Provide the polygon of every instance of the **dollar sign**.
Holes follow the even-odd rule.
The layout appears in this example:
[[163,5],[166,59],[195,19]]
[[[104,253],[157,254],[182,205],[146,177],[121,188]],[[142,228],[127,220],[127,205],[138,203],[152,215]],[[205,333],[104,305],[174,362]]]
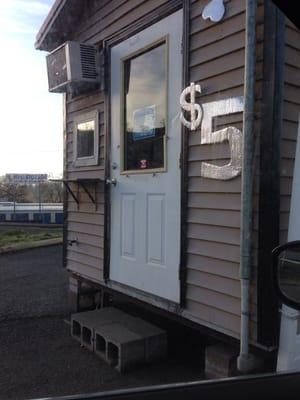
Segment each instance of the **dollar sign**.
[[[183,109],[191,113],[190,121],[187,121],[184,116],[183,112],[181,112],[180,119],[184,126],[193,131],[197,129],[201,122],[202,116],[202,112],[201,108],[199,104],[195,103],[195,91],[201,93],[201,86],[192,82],[188,87],[183,90],[180,96],[180,104]],[[190,102],[187,102],[185,98],[190,93]],[[197,113],[197,118],[196,116]]]

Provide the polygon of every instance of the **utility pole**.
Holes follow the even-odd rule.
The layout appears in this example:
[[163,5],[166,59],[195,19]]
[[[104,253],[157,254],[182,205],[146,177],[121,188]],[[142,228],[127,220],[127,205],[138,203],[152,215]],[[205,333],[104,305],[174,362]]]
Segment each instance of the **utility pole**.
[[38,193],[39,209],[39,220],[40,224],[42,222],[41,219],[41,199],[40,184],[40,180],[38,183]]

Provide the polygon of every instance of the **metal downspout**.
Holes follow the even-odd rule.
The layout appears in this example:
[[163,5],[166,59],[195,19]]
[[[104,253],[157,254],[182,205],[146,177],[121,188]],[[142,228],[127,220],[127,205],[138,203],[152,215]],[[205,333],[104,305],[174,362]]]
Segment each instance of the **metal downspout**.
[[241,210],[241,227],[240,268],[241,290],[241,324],[240,347],[240,353],[237,360],[237,367],[240,372],[248,372],[253,366],[253,357],[249,353],[249,292],[252,257],[251,251],[252,237],[253,201],[252,202],[253,190],[254,170],[253,166],[254,158],[254,117],[255,87],[256,47],[256,0],[246,0],[246,22],[245,67],[244,104],[243,129],[243,168],[242,179]]

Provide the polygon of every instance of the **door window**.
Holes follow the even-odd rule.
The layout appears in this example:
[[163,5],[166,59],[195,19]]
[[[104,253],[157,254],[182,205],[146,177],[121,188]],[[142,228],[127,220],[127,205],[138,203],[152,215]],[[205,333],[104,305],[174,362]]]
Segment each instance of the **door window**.
[[124,108],[123,135],[123,171],[127,171],[135,172],[151,170],[165,170],[165,161],[167,106],[167,44],[164,42],[131,57],[123,61]]

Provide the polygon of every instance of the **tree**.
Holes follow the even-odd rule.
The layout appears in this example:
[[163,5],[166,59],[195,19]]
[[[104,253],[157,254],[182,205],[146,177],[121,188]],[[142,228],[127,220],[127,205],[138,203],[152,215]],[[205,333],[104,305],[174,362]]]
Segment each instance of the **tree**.
[[49,182],[44,182],[40,184],[41,197],[42,201],[43,202],[58,203],[62,203],[63,201],[63,193],[62,182],[51,182],[47,181]]
[[3,201],[16,202],[25,202],[26,200],[26,185],[23,185],[15,183],[7,183],[2,181],[1,183],[0,181],[0,197]]

